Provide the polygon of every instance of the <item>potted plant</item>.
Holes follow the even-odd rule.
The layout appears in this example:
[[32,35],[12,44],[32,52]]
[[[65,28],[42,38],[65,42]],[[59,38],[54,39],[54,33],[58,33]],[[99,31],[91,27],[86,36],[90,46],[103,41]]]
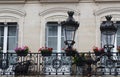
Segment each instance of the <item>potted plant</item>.
[[42,56],[51,56],[53,48],[45,47],[40,48],[38,51],[41,52]]
[[85,53],[81,53],[80,55],[75,55],[73,58],[73,63],[77,65],[75,66],[84,66],[85,64],[86,58],[85,57]]
[[96,56],[99,56],[104,53],[104,48],[99,48],[95,46],[94,45],[93,50]]
[[66,56],[75,56],[76,51],[77,52],[75,48],[68,48],[64,49],[64,50],[66,54]]
[[15,53],[16,51],[17,56],[27,56],[27,55],[29,51],[29,50],[28,46],[22,46],[24,47],[19,47],[15,48]]

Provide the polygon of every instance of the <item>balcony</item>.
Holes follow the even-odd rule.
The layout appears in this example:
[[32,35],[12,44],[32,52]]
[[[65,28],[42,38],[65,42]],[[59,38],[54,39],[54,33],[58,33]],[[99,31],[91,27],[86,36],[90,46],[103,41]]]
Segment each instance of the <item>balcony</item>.
[[[43,56],[39,53],[30,53],[26,56],[18,56],[14,53],[10,53],[6,54],[0,54],[0,75],[12,75],[10,76],[19,75],[37,75],[68,75],[88,75],[89,72],[92,74],[90,75],[118,75],[119,77],[120,73],[120,53],[113,53],[114,57],[111,57],[116,60],[118,61],[115,63],[114,63],[106,58],[106,56],[104,56],[96,63],[90,66],[92,67],[91,72],[89,70],[88,72],[89,68],[88,66],[85,62],[85,64],[76,64],[74,61],[72,56],[68,55],[65,54],[67,53],[54,53],[50,56]],[[93,60],[94,58],[94,60],[99,56],[95,56],[95,54],[94,53],[90,53],[90,54]],[[88,55],[89,53],[85,53],[83,54]],[[84,53],[79,53],[79,55],[81,55]]]

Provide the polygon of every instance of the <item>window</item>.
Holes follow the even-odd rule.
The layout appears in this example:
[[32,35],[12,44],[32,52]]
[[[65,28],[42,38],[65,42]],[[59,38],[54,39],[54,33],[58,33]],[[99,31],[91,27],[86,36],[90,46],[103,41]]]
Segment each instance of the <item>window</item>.
[[0,22],[0,46],[2,49],[2,50],[4,53],[8,51],[9,52],[15,51],[14,50],[17,45],[17,36],[18,38],[17,34],[18,36],[17,31],[17,23],[15,22],[11,22],[3,23],[5,22]]
[[62,48],[64,48],[65,44],[64,43],[64,33],[62,28],[60,24],[57,23],[59,22],[49,22],[47,23],[46,32],[46,46],[48,47],[52,47],[54,52],[61,52]]

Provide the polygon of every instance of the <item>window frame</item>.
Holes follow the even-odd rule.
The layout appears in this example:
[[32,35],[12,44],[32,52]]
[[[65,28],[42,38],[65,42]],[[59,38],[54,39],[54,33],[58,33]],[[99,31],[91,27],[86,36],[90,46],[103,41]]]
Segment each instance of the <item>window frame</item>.
[[[57,53],[62,52],[62,37],[63,37],[65,41],[65,37],[66,36],[62,35],[62,30],[63,32],[62,27],[58,22],[55,22],[47,22],[46,24],[46,28],[45,33],[46,31],[45,35],[47,35],[45,37],[46,41],[45,42],[45,46],[49,47],[48,46],[48,28],[49,24],[48,26],[49,23],[52,24],[53,23],[53,24],[57,24],[57,35],[53,37],[57,37],[57,49],[56,47],[57,50],[56,51]],[[55,26],[56,25],[54,25],[54,26]],[[64,35],[64,32],[63,33]],[[64,42],[64,41],[63,40],[63,42]],[[65,47],[65,44],[64,45]],[[54,50],[54,52],[55,52],[55,51]]]
[[[18,42],[18,26],[17,22],[0,22],[0,26],[3,26],[4,30],[2,31],[4,31],[3,38],[3,53],[7,53],[7,51],[11,53],[15,50],[13,49],[14,50],[9,50],[8,47],[8,42],[10,41],[8,41],[10,37],[15,37],[16,38],[15,43],[17,48]],[[11,26],[15,26],[16,28],[16,35],[14,36],[9,36],[8,34],[9,30],[8,32],[9,29],[7,28]]]

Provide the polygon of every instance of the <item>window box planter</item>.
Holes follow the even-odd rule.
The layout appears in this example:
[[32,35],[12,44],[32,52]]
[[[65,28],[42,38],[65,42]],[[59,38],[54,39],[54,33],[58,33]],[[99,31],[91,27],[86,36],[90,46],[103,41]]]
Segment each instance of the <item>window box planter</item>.
[[41,52],[41,55],[44,56],[51,56],[52,52]]
[[26,46],[22,46],[24,47],[17,47],[15,50],[15,51],[18,57],[19,56],[27,56],[28,52],[29,52],[29,48]]
[[53,48],[43,47],[39,49],[38,52],[40,52],[42,56],[51,56]]

